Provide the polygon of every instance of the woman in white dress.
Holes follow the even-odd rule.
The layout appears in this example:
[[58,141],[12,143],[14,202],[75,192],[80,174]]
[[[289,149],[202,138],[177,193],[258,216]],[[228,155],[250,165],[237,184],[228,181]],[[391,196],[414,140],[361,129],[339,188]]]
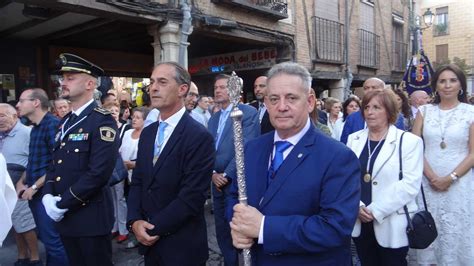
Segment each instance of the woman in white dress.
[[435,220],[438,231],[438,238],[426,249],[417,251],[418,265],[474,265],[474,213],[473,178],[472,169],[474,165],[474,106],[466,105],[466,78],[463,72],[456,65],[446,65],[437,70],[432,79],[432,88],[435,88],[435,98],[432,104],[421,106],[417,115],[413,129],[413,133],[423,137],[425,146],[424,172],[423,187],[425,191],[428,208]]
[[148,109],[144,107],[138,107],[134,109],[132,115],[132,129],[125,132],[119,152],[120,153],[129,173],[128,178],[128,183],[132,182],[131,181],[132,172],[135,167],[135,162],[137,155],[139,137],[144,127],[144,121],[148,113]]

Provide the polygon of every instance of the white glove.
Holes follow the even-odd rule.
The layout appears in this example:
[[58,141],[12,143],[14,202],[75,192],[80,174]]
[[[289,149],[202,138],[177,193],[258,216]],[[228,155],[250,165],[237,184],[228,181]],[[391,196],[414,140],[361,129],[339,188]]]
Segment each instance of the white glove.
[[60,201],[62,197],[54,196],[50,195],[52,194],[47,194],[43,196],[42,201],[43,204],[45,208],[47,214],[50,218],[56,222],[58,222],[63,219],[64,215],[68,210],[69,209],[59,209],[56,205],[56,203]]

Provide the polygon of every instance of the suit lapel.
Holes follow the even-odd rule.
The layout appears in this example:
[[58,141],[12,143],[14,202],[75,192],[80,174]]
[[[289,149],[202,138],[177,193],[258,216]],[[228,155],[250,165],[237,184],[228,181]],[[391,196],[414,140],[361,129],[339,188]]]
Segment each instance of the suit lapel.
[[368,133],[368,129],[363,129],[365,130],[359,131],[358,133],[354,133],[356,134],[353,139],[352,142],[351,148],[357,156],[359,158],[362,152],[366,145],[367,141]]
[[[274,179],[269,185],[264,195],[260,205],[261,209],[265,207],[285,182],[286,180],[291,174],[305,159],[309,154],[309,147],[315,144],[316,137],[313,126],[311,126],[307,133],[303,137],[296,145],[293,149],[288,155],[283,162]],[[298,178],[293,176],[292,178]]]
[[172,133],[163,149],[158,158],[154,166],[153,167],[153,172],[152,179],[156,178],[158,172],[166,158],[173,149],[180,139],[183,131],[186,125],[189,115],[185,112],[175,128]]
[[[144,153],[145,155],[143,160],[144,162],[142,167],[146,167],[146,171],[143,172],[148,173],[152,173],[153,171],[153,161],[155,141],[156,135],[158,130],[159,122],[155,122],[151,124],[146,128],[150,128],[150,132],[145,135],[144,131],[140,137],[140,138],[144,140],[145,143],[140,147],[140,149],[144,148],[144,151],[139,150],[139,152]],[[151,175],[147,178],[144,178],[144,183],[147,185],[144,187],[149,187],[151,184],[153,180],[153,175]]]
[[395,152],[397,136],[397,132],[396,128],[393,125],[389,127],[389,130],[385,140],[385,142],[380,151],[374,163],[374,166],[372,172],[373,179],[375,179],[382,168],[387,162]]
[[267,185],[269,161],[273,148],[273,135],[266,138],[262,145],[263,148],[261,153],[257,153],[260,154],[255,163],[256,167],[255,179],[256,185],[256,191],[257,195],[256,199],[258,200],[257,205],[260,210],[260,206],[264,198],[265,191],[267,190]]

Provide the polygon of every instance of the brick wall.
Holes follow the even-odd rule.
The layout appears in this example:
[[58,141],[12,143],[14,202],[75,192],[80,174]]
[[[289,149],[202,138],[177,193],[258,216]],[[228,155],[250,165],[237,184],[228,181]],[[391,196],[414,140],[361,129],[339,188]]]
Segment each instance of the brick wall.
[[[436,46],[439,45],[448,44],[448,56],[452,61],[455,56],[464,59],[468,65],[474,65],[474,6],[471,0],[443,1],[435,1],[421,1],[420,6],[420,14],[423,14],[427,8],[434,12],[438,8],[448,6],[448,14],[449,34],[441,36],[433,37],[433,27],[423,31],[423,46],[426,53],[432,61],[436,61]],[[470,74],[474,74],[471,69]]]

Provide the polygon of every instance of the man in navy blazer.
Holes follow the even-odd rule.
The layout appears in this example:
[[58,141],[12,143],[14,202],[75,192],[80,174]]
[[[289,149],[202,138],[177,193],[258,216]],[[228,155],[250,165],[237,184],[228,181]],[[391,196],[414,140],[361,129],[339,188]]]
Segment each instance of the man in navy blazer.
[[311,84],[311,77],[307,69],[295,63],[286,62],[273,66],[268,75],[266,103],[271,121],[276,130],[273,134],[267,134],[248,142],[245,148],[245,166],[248,206],[237,204],[233,207],[234,213],[230,224],[234,247],[251,249],[253,265],[351,265],[351,253],[350,249],[351,233],[358,214],[360,195],[359,178],[360,172],[358,158],[347,147],[317,131],[311,123],[308,115],[315,107],[315,98],[309,92]]
[[181,66],[173,62],[165,62],[157,65],[154,69],[151,76],[150,94],[152,105],[160,111],[159,120],[144,129],[140,137],[136,165],[133,173],[128,200],[128,225],[133,231],[141,245],[139,252],[145,256],[145,265],[181,265],[186,266],[205,265],[208,256],[207,233],[204,212],[204,204],[214,161],[214,150],[212,137],[203,126],[193,119],[185,110],[183,101],[187,93],[190,83],[189,73]]
[[[346,144],[348,139],[349,135],[365,128],[365,121],[362,116],[361,110],[360,110],[348,116],[344,125],[340,141]],[[367,93],[374,90],[383,90],[385,87],[385,82],[378,78],[373,77],[366,80],[363,85],[364,93]],[[399,114],[398,118],[395,124],[396,127],[402,130],[405,130],[404,123],[404,119],[402,114]]]
[[[212,189],[214,212],[216,231],[216,237],[224,259],[225,265],[228,266],[238,265],[237,251],[232,245],[232,241],[230,233],[229,221],[225,217],[225,203],[229,198],[229,184],[234,182],[236,175],[234,141],[232,123],[232,119],[229,114],[233,107],[230,103],[230,98],[228,93],[227,82],[231,76],[220,74],[215,79],[214,88],[215,102],[221,104],[222,108],[220,111],[212,115],[209,121],[208,128],[215,140],[216,156],[212,177]],[[243,111],[242,124],[244,142],[260,135],[260,129],[259,118],[256,109],[248,105],[239,104],[239,109]]]
[[274,130],[274,128],[271,123],[269,117],[266,107],[264,103],[264,97],[266,93],[266,86],[267,76],[260,76],[255,79],[254,84],[254,93],[257,100],[249,104],[257,109],[260,124],[260,128],[261,134],[264,134]]

